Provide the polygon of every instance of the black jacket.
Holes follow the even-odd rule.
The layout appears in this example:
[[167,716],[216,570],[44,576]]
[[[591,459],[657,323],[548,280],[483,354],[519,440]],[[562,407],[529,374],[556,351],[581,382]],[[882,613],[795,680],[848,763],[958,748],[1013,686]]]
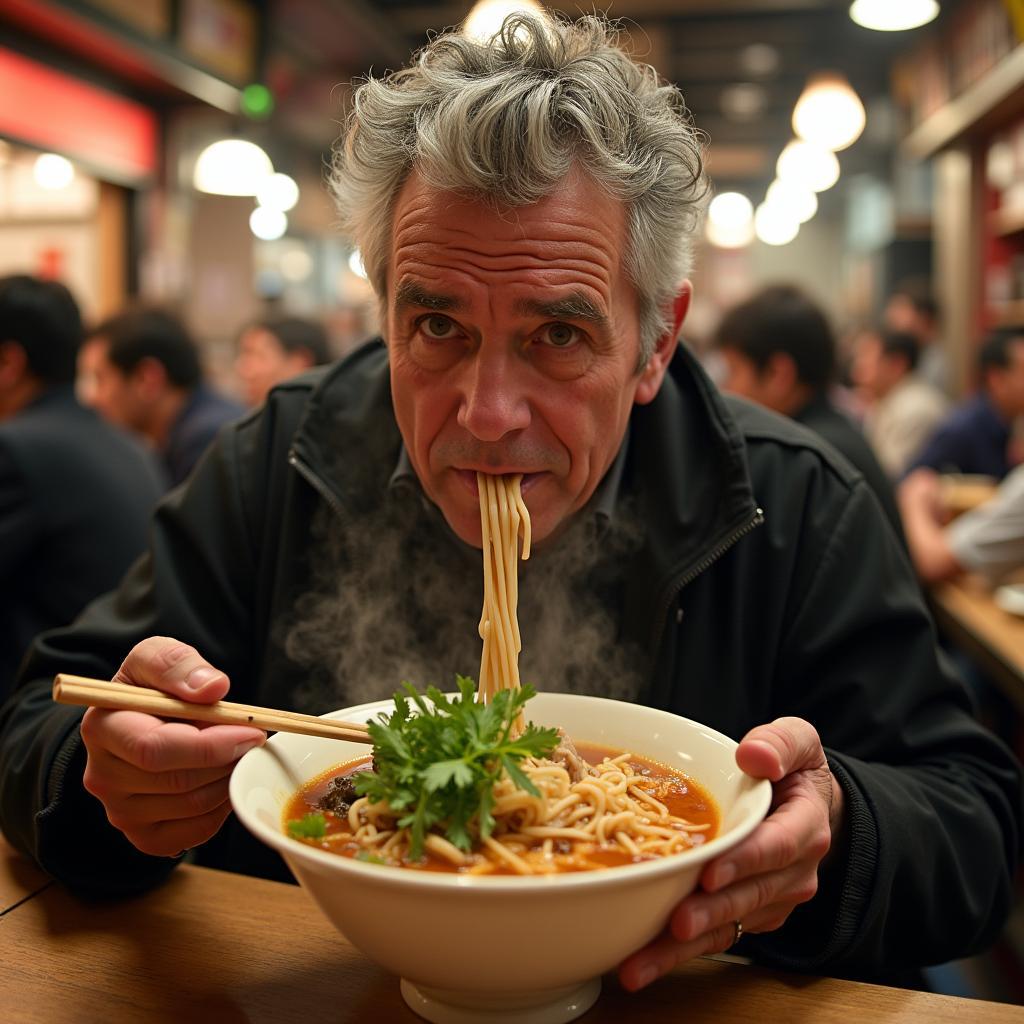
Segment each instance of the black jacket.
[[38,632],[70,623],[90,600],[115,587],[126,570],[145,548],[151,511],[165,488],[155,461],[136,442],[114,429],[76,401],[70,384],[49,389],[14,416],[0,423],[0,699],[11,691],[20,660]]
[[[805,429],[744,402],[722,399],[687,353],[681,349],[655,402],[634,409],[620,492],[644,527],[611,593],[617,602],[618,644],[643,660],[643,683],[637,699],[699,720],[735,737],[782,714],[802,716],[818,728],[846,797],[850,841],[822,876],[822,890],[776,933],[744,939],[751,953],[768,962],[814,971],[869,972],[942,961],[976,950],[994,938],[1008,913],[1020,842],[1021,780],[1014,757],[973,720],[964,690],[937,653],[935,634],[905,554],[860,475]],[[162,877],[175,862],[142,856],[107,824],[101,807],[80,786],[84,757],[77,728],[80,712],[48,702],[50,679],[57,670],[109,677],[132,644],[154,633],[185,639],[232,677],[232,699],[287,708],[299,704],[308,671],[287,654],[281,628],[310,584],[313,523],[340,537],[385,515],[401,441],[392,414],[384,351],[371,344],[339,365],[278,387],[265,409],[224,432],[186,487],[170,495],[158,512],[152,552],[129,574],[119,591],[92,607],[72,630],[52,633],[38,641],[21,690],[0,712],[0,823],[9,839],[66,884],[111,893],[134,891]],[[282,865],[232,820],[196,854],[202,864],[275,875]],[[452,539],[428,514],[428,524],[443,555]],[[386,697],[397,680],[379,684]]]
[[865,481],[877,497],[886,517],[904,544],[905,540],[902,523],[894,495],[892,483],[880,465],[866,438],[855,424],[823,394],[818,394],[793,416],[795,420],[823,438],[851,463],[863,476]]

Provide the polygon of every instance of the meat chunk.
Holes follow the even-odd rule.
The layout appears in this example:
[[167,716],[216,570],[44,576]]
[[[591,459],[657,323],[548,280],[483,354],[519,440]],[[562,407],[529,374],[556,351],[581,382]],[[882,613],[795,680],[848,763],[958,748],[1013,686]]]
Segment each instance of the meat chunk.
[[596,774],[593,768],[576,750],[571,740],[563,730],[559,729],[559,743],[549,757],[553,761],[563,766],[569,774],[572,783],[578,782],[587,777]]
[[340,818],[347,818],[351,805],[359,798],[355,788],[356,779],[366,771],[371,769],[362,769],[352,773],[332,779],[327,790],[320,799],[317,806],[322,810],[330,811]]

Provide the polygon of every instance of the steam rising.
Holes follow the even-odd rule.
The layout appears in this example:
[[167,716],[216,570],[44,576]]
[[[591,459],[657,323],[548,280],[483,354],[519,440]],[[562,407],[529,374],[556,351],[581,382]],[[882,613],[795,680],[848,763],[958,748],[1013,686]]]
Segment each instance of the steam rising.
[[[298,704],[318,711],[390,697],[403,680],[423,690],[430,683],[452,691],[455,673],[478,676],[481,647],[478,628],[483,590],[481,552],[460,542],[416,489],[392,489],[382,509],[351,524],[324,507],[314,525],[313,587],[296,602],[294,617],[285,629],[284,646],[289,657],[308,669],[310,681]],[[632,516],[620,506],[614,522],[601,530],[599,543],[593,518],[577,523],[535,551],[520,566],[519,618],[522,636],[521,678],[540,690],[583,693],[637,701],[643,681],[644,662],[639,652],[618,642],[615,609],[628,555],[640,545],[640,532]]]

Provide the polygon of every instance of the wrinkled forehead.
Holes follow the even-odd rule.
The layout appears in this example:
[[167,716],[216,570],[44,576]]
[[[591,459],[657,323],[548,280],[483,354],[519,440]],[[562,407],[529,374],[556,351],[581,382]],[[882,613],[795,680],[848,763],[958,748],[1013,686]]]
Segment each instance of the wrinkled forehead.
[[406,281],[445,270],[495,287],[517,276],[548,285],[574,285],[595,291],[608,303],[622,278],[626,213],[622,204],[581,174],[568,176],[550,193],[529,206],[501,206],[488,198],[436,189],[415,173],[404,185],[395,204],[387,287],[391,298]]
[[399,192],[393,208],[392,226],[393,252],[407,239],[430,235],[434,240],[468,234],[479,235],[494,243],[518,244],[536,239],[568,242],[593,240],[600,236],[621,242],[626,222],[625,207],[581,171],[574,169],[537,202],[525,205],[509,205],[492,196],[436,188],[414,169],[407,178]]

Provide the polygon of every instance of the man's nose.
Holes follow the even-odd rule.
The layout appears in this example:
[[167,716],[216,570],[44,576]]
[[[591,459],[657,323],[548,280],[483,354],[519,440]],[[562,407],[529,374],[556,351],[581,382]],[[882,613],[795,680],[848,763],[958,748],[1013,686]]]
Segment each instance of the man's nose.
[[459,425],[480,441],[495,442],[512,432],[524,429],[530,424],[530,406],[522,381],[522,367],[517,366],[513,357],[478,351],[472,361],[464,367],[463,377],[460,383],[461,397],[457,420]]

